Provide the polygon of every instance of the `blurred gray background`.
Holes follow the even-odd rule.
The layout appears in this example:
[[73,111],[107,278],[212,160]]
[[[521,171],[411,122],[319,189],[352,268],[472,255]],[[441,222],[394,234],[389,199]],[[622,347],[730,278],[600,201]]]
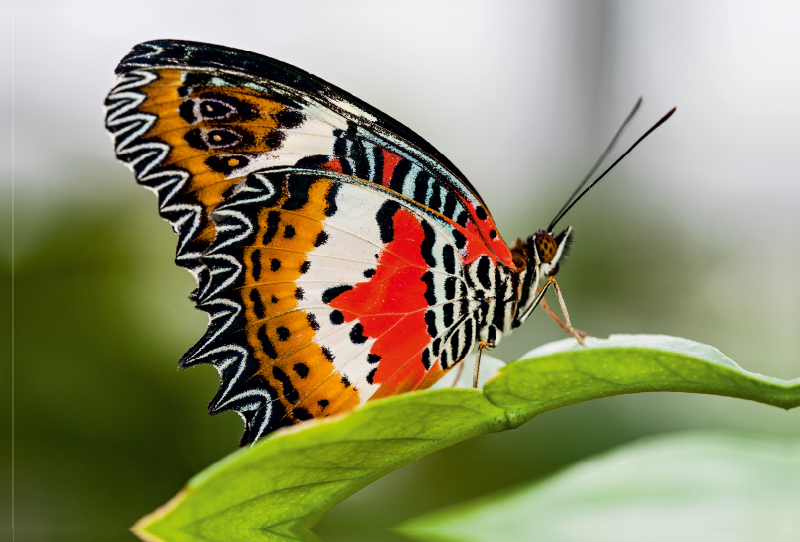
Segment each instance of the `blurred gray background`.
[[[190,275],[172,265],[175,241],[169,227],[157,217],[155,201],[115,159],[103,125],[102,104],[117,62],[135,43],[160,38],[197,40],[250,50],[294,64],[354,94],[412,128],[450,158],[482,193],[507,243],[545,225],[600,153],[639,95],[645,103],[620,144],[620,152],[674,105],[679,111],[572,210],[563,223],[576,226],[576,249],[558,276],[575,326],[597,337],[615,333],[665,333],[711,344],[749,370],[787,379],[800,376],[798,355],[800,240],[798,151],[800,130],[800,4],[794,2],[694,1],[364,2],[228,2],[147,0],[129,4],[106,2],[30,2],[2,4],[2,121],[0,168],[3,231],[11,232],[11,182],[14,178],[16,481],[17,540],[133,539],[125,528],[173,495],[190,475],[235,449],[241,422],[233,413],[208,420],[204,408],[219,383],[210,366],[176,373],[177,358],[202,334],[206,320],[186,298],[194,286]],[[546,414],[515,431],[474,439],[402,468],[335,507],[316,527],[323,540],[389,539],[382,529],[432,509],[524,483],[619,444],[658,432],[719,428],[783,436],[800,434],[800,414],[725,398],[670,394],[645,394],[594,401]],[[564,333],[539,313],[492,354],[508,361]],[[10,278],[11,235],[2,236],[3,273]]]

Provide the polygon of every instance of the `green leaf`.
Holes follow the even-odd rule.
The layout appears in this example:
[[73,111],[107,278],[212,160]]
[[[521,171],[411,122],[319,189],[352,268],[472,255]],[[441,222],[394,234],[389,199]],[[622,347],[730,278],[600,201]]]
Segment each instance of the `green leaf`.
[[264,540],[302,537],[302,527],[311,523],[326,510],[358,489],[400,466],[451,444],[474,436],[507,428],[505,413],[488,402],[479,390],[450,389],[395,397],[368,404],[345,416],[292,428],[235,453],[196,476],[168,507],[140,520],[136,528],[170,541],[209,540],[230,541],[259,539]]
[[525,360],[507,365],[498,376],[487,384],[484,391],[495,405],[507,411],[512,427],[516,427],[543,412],[596,398],[633,393],[662,391],[710,394],[746,399],[788,409],[800,406],[800,378],[788,381],[745,371],[715,348],[685,339],[655,335],[616,335],[606,339],[587,338],[588,348],[582,348],[571,339],[551,343],[528,353]]
[[512,540],[537,540],[557,542],[604,542],[697,540],[734,542],[787,541],[800,539],[800,442],[719,434],[713,435],[691,433],[643,440],[574,466],[545,480],[500,496],[495,496],[416,519],[401,527],[400,532],[421,540],[443,542],[504,542]]
[[335,504],[386,473],[437,450],[478,435],[513,428],[543,412],[574,403],[614,395],[652,391],[673,391],[714,394],[748,399],[789,409],[800,404],[800,379],[785,381],[746,372],[716,349],[687,340],[662,336],[620,336],[604,339],[588,339],[588,348],[580,347],[571,339],[543,346],[527,355],[525,359],[508,365],[483,387],[485,391],[449,388],[413,393],[371,402],[342,417],[311,422],[279,432],[249,448],[239,450],[196,476],[166,505],[139,521],[134,530],[144,538],[177,542],[200,540],[281,540],[308,537],[305,528]]

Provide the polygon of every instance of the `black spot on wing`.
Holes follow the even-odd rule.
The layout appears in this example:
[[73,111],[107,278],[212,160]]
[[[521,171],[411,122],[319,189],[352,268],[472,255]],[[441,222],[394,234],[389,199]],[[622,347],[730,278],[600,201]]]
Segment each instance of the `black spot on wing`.
[[299,398],[299,394],[297,390],[293,385],[288,375],[281,369],[277,366],[273,366],[272,371],[273,377],[281,384],[283,397],[291,404],[295,404]]
[[434,311],[428,310],[424,316],[427,328],[427,333],[432,337],[436,337],[438,334],[436,324],[436,316]]
[[282,109],[282,110],[273,115],[273,116],[281,128],[288,129],[296,128],[305,121],[305,117],[300,111],[289,109]]
[[[207,91],[199,94],[198,106],[197,109],[201,120],[213,123],[216,121],[235,122],[256,120],[260,114],[259,110],[252,104],[246,100],[241,99],[224,93],[212,91]],[[184,77],[184,84],[189,86],[190,74],[187,73]],[[210,81],[207,79],[201,86],[211,86]]]
[[338,209],[337,205],[336,200],[340,187],[339,183],[332,183],[326,195],[326,207],[324,213],[326,217],[331,217],[336,213]]
[[460,333],[456,332],[451,335],[450,342],[450,351],[452,355],[452,361],[454,362],[458,361],[459,347],[460,347],[459,340],[459,334]]
[[213,171],[221,173],[226,176],[231,174],[235,169],[244,167],[248,165],[250,161],[246,156],[236,154],[238,155],[213,155],[206,158],[205,163],[207,167]]
[[315,240],[314,245],[317,248],[328,242],[329,236],[325,231],[320,231]]
[[451,276],[446,278],[445,283],[445,297],[447,300],[451,300],[455,299],[456,295],[457,279],[456,277]]
[[236,145],[252,146],[254,138],[250,132],[240,128],[226,127],[228,128],[209,130],[205,133],[205,140],[209,148],[213,149],[217,149],[229,147]]
[[393,220],[394,214],[400,209],[400,204],[393,200],[386,200],[381,206],[376,215],[376,221],[379,227],[381,240],[382,244],[389,244],[394,238],[394,229]]
[[350,139],[340,137],[342,133],[340,130],[334,130],[334,134],[337,138],[334,143],[333,150],[334,155],[340,157],[339,162],[341,168],[341,172],[345,175],[353,175],[352,160],[350,159],[352,143]]
[[198,102],[198,109],[202,119],[207,121],[210,120],[223,118],[234,112],[235,110],[232,106],[225,102],[215,99],[206,99]]
[[466,245],[466,237],[459,229],[453,228],[452,232],[457,249],[463,249]]
[[344,157],[349,155],[349,140],[343,137],[342,138],[343,133],[342,131],[337,129],[338,130],[334,130],[333,135],[337,138],[334,143],[333,148],[333,154],[338,157]]
[[442,253],[443,258],[443,262],[445,270],[448,274],[455,274],[456,268],[455,251],[451,245],[448,244],[444,246]]
[[431,196],[427,206],[436,211],[439,212],[441,209],[442,202],[441,201],[440,187],[434,184],[431,191]]
[[192,124],[195,122],[196,118],[194,111],[194,107],[195,103],[194,100],[185,100],[179,107],[179,114],[188,124]]
[[359,138],[352,141],[350,149],[350,154],[349,158],[353,166],[353,175],[358,178],[363,179],[369,179],[369,164],[366,155],[368,151],[365,151],[363,143]]
[[384,163],[384,154],[382,149],[373,146],[369,152],[372,157],[373,163],[373,173],[368,180],[377,183],[381,183],[383,177]]
[[365,343],[368,339],[364,334],[364,329],[362,323],[356,323],[351,329],[349,334],[351,342],[355,344],[361,344]]
[[422,276],[421,281],[426,284],[426,290],[424,295],[427,302],[430,307],[436,304],[436,298],[434,286],[434,276],[432,272],[428,271]]
[[412,161],[405,159],[401,159],[394,169],[389,185],[390,189],[401,194],[403,193],[403,188],[406,177],[409,175],[412,165]]
[[484,256],[479,259],[477,270],[477,276],[481,284],[485,289],[489,289],[491,286],[491,277],[490,279],[491,264],[490,259]]
[[455,212],[457,202],[457,198],[452,192],[448,191],[446,195],[445,200],[444,207],[442,213],[445,216],[452,219]]
[[309,372],[309,367],[305,363],[299,362],[301,363],[296,363],[293,367],[294,371],[300,376],[300,378],[304,379],[308,376]]
[[425,206],[428,191],[428,187],[431,176],[429,174],[423,171],[418,174],[415,180],[414,187],[414,191],[413,200]]
[[308,202],[310,188],[315,183],[315,179],[307,176],[292,176],[291,182],[287,183],[288,197],[280,207],[285,210],[298,210],[305,206]]
[[278,337],[279,340],[283,342],[287,341],[291,336],[291,333],[289,329],[284,326],[279,326],[281,327],[276,328],[276,333]]
[[428,222],[424,220],[420,222],[423,232],[423,239],[420,248],[421,254],[427,265],[432,268],[436,267],[437,263],[433,253],[436,236],[434,229]]
[[263,236],[262,241],[262,245],[267,245],[271,242],[278,230],[280,222],[280,212],[272,210],[268,212],[267,219],[267,227],[266,231]]
[[286,138],[286,133],[282,131],[278,130],[273,130],[261,139],[267,147],[271,150],[279,149],[283,144]]
[[344,321],[344,317],[341,311],[337,310],[333,310],[330,314],[330,320],[332,324],[336,325],[340,325],[345,322]]
[[320,327],[319,323],[317,322],[315,314],[311,313],[308,313],[306,319],[307,317],[307,322],[308,322],[313,331],[317,331],[321,328]]
[[203,130],[196,128],[189,131],[184,135],[184,139],[189,146],[195,149],[202,150],[208,150],[208,146],[206,142],[202,136]]
[[258,290],[254,288],[250,290],[249,298],[253,304],[253,310],[257,318],[262,319],[266,318],[266,310]]
[[294,419],[298,421],[305,421],[310,419],[314,417],[308,412],[308,410],[302,407],[298,407],[292,410],[291,414]]
[[431,365],[430,352],[428,348],[427,348],[423,350],[421,360],[426,370],[430,369]]
[[454,320],[454,306],[452,303],[448,303],[443,306],[444,324],[446,328],[452,327]]
[[250,256],[251,270],[251,274],[254,281],[258,282],[261,277],[261,250],[256,249],[251,252]]
[[350,176],[354,176],[352,164],[352,159],[348,157],[343,157],[339,159],[339,163],[341,171],[344,175]]
[[259,329],[257,336],[257,338],[265,355],[271,359],[277,359],[278,355],[269,337],[266,329],[266,325],[262,325]]
[[[330,304],[336,297],[354,288],[350,285],[340,285],[325,289],[322,295],[322,301],[326,304]],[[330,317],[333,318],[333,315]]]

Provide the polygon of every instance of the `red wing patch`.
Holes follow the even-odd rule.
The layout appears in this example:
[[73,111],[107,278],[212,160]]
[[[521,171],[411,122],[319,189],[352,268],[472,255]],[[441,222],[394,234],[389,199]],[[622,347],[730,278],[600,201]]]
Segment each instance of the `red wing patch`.
[[388,243],[380,255],[375,275],[367,282],[361,283],[333,300],[330,304],[352,320],[357,317],[363,326],[365,336],[378,338],[371,349],[371,353],[381,358],[371,382],[382,385],[392,376],[399,378],[408,389],[414,389],[424,376],[426,369],[418,358],[423,350],[431,341],[424,318],[428,303],[425,298],[426,287],[421,278],[428,270],[428,266],[419,252],[424,236],[419,220],[409,210],[400,210],[392,217],[394,230],[403,236]]

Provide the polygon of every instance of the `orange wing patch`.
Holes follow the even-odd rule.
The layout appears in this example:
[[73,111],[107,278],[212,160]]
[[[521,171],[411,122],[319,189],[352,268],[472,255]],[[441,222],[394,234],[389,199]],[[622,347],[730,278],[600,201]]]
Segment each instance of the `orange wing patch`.
[[320,179],[311,184],[306,205],[290,211],[280,209],[291,197],[286,191],[273,207],[260,209],[254,245],[245,249],[245,277],[241,292],[247,322],[246,337],[260,368],[256,374],[262,375],[276,392],[290,423],[350,410],[360,403],[358,392],[336,373],[331,354],[314,341],[319,326],[313,314],[297,308],[304,295],[302,286],[297,282],[307,269],[309,263],[305,256],[314,249],[323,230],[322,223],[325,219],[326,197],[331,188],[331,182]]
[[[208,216],[215,207],[223,201],[223,193],[243,179],[235,171],[246,165],[250,156],[267,153],[281,144],[279,128],[293,125],[298,122],[297,113],[271,100],[262,93],[242,86],[218,86],[204,80],[191,81],[191,75],[177,69],[160,69],[155,71],[159,78],[140,88],[146,99],[139,108],[140,112],[154,115],[157,120],[143,137],[147,139],[156,138],[169,146],[169,152],[161,165],[181,168],[190,174],[190,183],[183,191],[203,206],[204,216]],[[213,225],[208,221],[195,239],[210,243],[216,234]]]

